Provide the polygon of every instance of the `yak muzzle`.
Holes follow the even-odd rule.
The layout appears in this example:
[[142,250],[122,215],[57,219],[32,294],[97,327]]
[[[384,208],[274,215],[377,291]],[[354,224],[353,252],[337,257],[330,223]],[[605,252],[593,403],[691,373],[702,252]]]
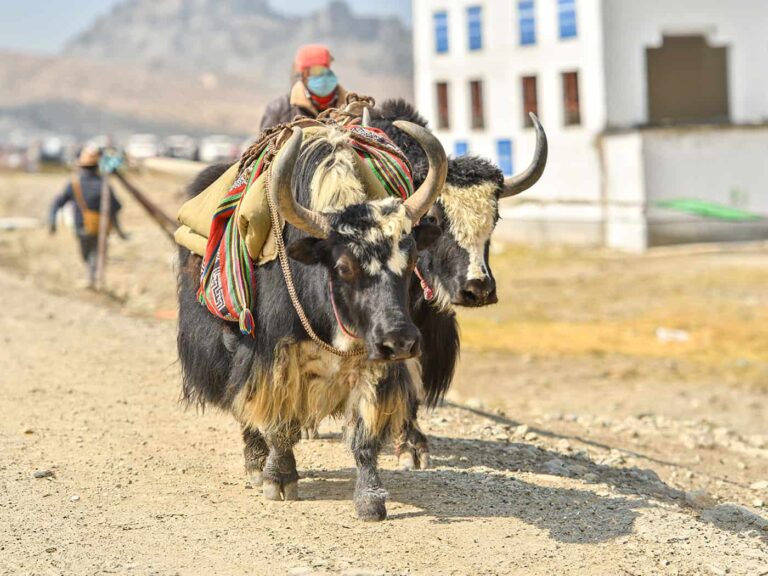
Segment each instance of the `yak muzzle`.
[[421,336],[417,328],[413,325],[404,327],[389,332],[376,339],[369,348],[368,358],[372,361],[385,362],[401,361],[416,357],[421,354]]
[[459,292],[453,303],[465,307],[480,307],[497,303],[498,301],[495,282],[492,278],[488,277],[481,279],[470,279]]

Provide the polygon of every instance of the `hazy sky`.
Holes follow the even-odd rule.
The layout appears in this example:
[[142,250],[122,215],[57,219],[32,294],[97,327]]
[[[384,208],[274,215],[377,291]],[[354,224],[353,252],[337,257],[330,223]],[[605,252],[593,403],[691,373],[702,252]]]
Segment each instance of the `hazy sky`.
[[[121,0],[0,0],[0,49],[49,53],[57,52],[70,37],[86,27],[95,17],[109,11],[112,6]],[[410,0],[347,0],[357,13],[398,14],[410,23]],[[298,13],[305,12],[326,4],[328,0],[270,0],[271,4],[280,11]]]

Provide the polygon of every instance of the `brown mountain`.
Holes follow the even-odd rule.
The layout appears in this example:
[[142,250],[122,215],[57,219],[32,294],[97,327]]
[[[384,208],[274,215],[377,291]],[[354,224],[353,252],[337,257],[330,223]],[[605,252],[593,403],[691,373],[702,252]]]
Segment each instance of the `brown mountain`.
[[0,86],[9,86],[11,90],[0,90],[0,128],[50,129],[78,134],[112,131],[207,132],[250,134],[256,130],[263,106],[271,98],[288,88],[291,59],[298,44],[322,41],[330,46],[336,59],[335,68],[346,88],[377,97],[412,96],[411,32],[396,18],[359,17],[342,1],[333,1],[324,9],[304,17],[288,17],[272,10],[265,0],[125,0],[68,43],[61,57],[44,58],[0,53]]

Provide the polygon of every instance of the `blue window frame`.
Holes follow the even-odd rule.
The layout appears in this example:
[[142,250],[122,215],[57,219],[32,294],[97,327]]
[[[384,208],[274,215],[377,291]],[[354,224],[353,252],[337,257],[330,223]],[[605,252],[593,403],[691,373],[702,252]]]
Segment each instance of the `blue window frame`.
[[469,50],[472,51],[481,50],[483,45],[482,30],[482,6],[471,6],[467,8],[468,30]]
[[558,0],[559,34],[561,39],[573,38],[577,37],[577,25],[576,0]]
[[468,142],[464,140],[457,140],[454,144],[454,156],[458,157],[467,155],[469,150]]
[[447,11],[434,12],[435,47],[436,53],[447,53],[449,49],[448,17]]
[[534,0],[520,0],[518,3],[520,42],[521,45],[536,45],[536,28],[535,19]]
[[511,139],[501,139],[497,141],[497,148],[498,164],[505,176],[512,176],[514,172],[512,153],[513,146]]

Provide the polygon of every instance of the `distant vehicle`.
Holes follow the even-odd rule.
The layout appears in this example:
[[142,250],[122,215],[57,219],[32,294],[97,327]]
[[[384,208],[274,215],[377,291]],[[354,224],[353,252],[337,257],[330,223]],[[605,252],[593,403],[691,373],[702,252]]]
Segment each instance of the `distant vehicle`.
[[206,163],[210,163],[235,160],[238,156],[238,146],[235,141],[231,137],[223,135],[214,135],[202,139],[200,144],[199,153],[199,161]]
[[197,154],[197,146],[194,139],[186,135],[174,135],[167,138],[164,143],[163,153],[166,157],[190,160],[194,160]]
[[74,158],[76,150],[76,143],[73,137],[56,135],[47,137],[42,140],[40,152],[40,161],[47,164],[57,164],[66,165],[72,162]]
[[152,134],[135,134],[128,139],[125,151],[130,160],[139,161],[158,156],[160,155],[160,146],[157,137]]

